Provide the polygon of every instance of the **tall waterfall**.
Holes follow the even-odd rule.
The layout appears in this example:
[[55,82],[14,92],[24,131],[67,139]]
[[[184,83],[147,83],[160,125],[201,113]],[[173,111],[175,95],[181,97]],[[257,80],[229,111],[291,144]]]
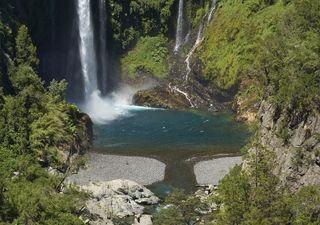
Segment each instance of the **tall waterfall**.
[[174,52],[178,52],[179,49],[183,42],[183,35],[184,17],[183,12],[184,14],[184,0],[179,0],[179,4],[178,17],[177,21],[176,38]]
[[106,31],[107,23],[106,4],[106,0],[99,0],[99,12],[100,34],[99,38],[100,46],[100,55],[101,71],[100,69],[101,75],[101,91],[104,95],[107,91],[107,76],[108,78],[107,71],[107,56],[106,52],[107,52],[106,38],[106,34],[107,30]]
[[85,95],[85,99],[88,100],[94,91],[98,90],[97,79],[97,72],[96,57],[94,39],[94,34],[93,30],[91,14],[90,5],[90,0],[77,0],[77,10],[79,23],[80,45],[79,43],[80,52],[80,56],[82,69],[82,73],[84,81]]

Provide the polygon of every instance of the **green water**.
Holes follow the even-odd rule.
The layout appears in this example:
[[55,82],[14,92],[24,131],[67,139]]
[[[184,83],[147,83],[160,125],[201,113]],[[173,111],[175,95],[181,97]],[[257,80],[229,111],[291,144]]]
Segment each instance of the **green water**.
[[94,125],[95,140],[94,143],[96,150],[102,153],[108,153],[122,155],[153,157],[167,164],[165,180],[157,184],[152,185],[151,189],[160,194],[167,192],[174,188],[183,188],[186,190],[193,190],[196,184],[195,178],[193,172],[193,164],[197,161],[223,154],[239,154],[240,149],[244,145],[249,134],[245,126],[242,124],[234,122],[231,114],[212,114],[199,112],[162,110],[130,110],[130,116],[117,119],[105,125]]

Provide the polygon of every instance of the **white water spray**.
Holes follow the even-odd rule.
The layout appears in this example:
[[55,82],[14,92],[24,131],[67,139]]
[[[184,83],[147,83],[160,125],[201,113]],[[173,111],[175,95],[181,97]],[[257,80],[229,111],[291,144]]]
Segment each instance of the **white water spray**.
[[86,101],[89,99],[93,92],[97,91],[97,72],[96,59],[93,30],[91,14],[90,5],[90,0],[77,0],[77,8],[79,25],[80,43],[80,55],[82,70],[82,74],[84,79],[85,97]]
[[184,14],[183,16],[184,8],[184,0],[179,0],[178,18],[177,21],[176,38],[174,52],[177,53],[179,49],[183,42],[183,32],[184,18],[183,20]]
[[[79,44],[83,79],[84,79],[85,97],[85,103],[79,107],[85,112],[89,114],[95,123],[106,123],[119,117],[128,115],[128,108],[131,103],[131,100],[133,93],[130,88],[124,88],[115,93],[114,93],[107,97],[102,98],[97,83],[97,71],[96,56],[94,40],[94,32],[92,22],[90,4],[90,0],[77,0],[77,7],[79,23],[80,45]],[[105,36],[102,35],[103,31],[102,27],[100,41],[105,42]],[[104,17],[103,12],[101,12],[103,17]]]
[[102,77],[101,82],[102,80],[101,89],[102,93],[106,93],[107,91],[107,78],[108,74],[107,69],[107,64],[106,60],[107,56],[106,51],[107,53],[106,38],[107,40],[106,36],[107,30],[106,31],[107,25],[106,2],[105,0],[99,0],[99,7],[100,31],[100,35],[99,39],[101,51],[100,55],[101,69],[101,75]]

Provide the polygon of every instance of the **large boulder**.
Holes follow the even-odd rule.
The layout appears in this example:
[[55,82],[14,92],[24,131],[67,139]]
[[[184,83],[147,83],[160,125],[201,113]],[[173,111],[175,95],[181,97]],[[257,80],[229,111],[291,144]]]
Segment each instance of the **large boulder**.
[[89,193],[90,197],[86,205],[88,211],[98,219],[92,224],[101,224],[101,221],[110,221],[110,219],[115,217],[122,218],[129,216],[134,216],[143,214],[144,209],[144,205],[150,205],[159,203],[159,198],[155,196],[152,192],[143,186],[133,181],[120,179],[106,182],[89,183],[91,184],[84,186],[80,187]]

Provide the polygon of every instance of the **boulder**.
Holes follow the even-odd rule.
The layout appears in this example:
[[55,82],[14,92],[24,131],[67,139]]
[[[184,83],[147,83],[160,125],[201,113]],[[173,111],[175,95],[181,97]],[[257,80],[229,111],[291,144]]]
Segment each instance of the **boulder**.
[[[134,216],[143,214],[144,206],[142,205],[149,205],[156,204],[161,200],[152,193],[152,192],[143,186],[133,181],[121,179],[116,180],[105,182],[90,183],[90,184],[85,186],[81,186],[82,189],[90,194],[90,198],[87,202],[86,206],[89,212],[99,218],[94,224],[98,224],[102,221],[109,221],[111,218],[116,217],[123,218],[129,216]],[[147,222],[142,224],[148,224]]]
[[146,215],[144,214],[140,216],[135,218],[134,223],[133,225],[150,225],[154,224],[152,222],[152,216],[150,215]]

